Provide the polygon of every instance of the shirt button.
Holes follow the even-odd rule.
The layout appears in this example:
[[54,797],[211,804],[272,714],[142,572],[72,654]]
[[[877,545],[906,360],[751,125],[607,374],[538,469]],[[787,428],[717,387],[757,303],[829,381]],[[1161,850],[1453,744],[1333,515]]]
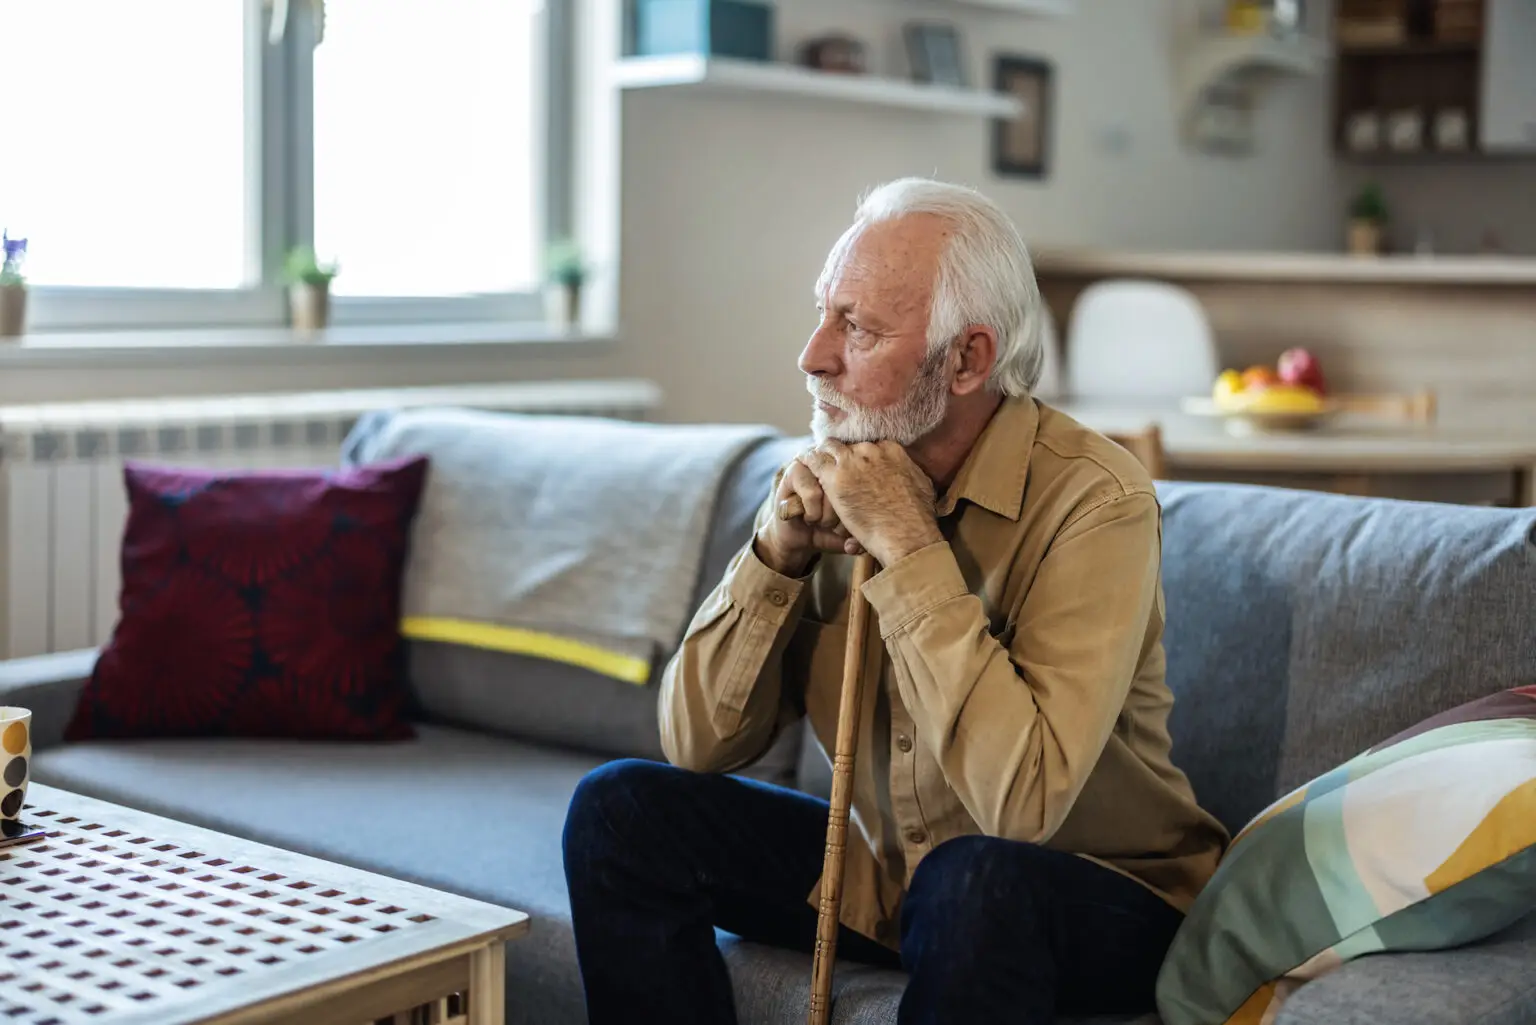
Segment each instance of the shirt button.
[[911,751],[913,746],[912,741],[906,734],[900,734],[897,738],[897,747],[903,753],[907,753]]
[[771,604],[782,607],[787,603],[787,596],[782,590],[772,589],[766,592],[766,597]]
[[922,829],[912,829],[907,832],[906,837],[909,842],[914,845],[920,845],[925,843],[927,839],[927,835]]

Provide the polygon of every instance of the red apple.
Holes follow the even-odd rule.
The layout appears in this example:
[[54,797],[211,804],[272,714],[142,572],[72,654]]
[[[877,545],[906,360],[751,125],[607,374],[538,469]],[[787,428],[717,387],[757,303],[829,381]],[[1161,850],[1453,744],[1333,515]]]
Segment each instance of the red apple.
[[1294,386],[1307,388],[1321,395],[1327,395],[1327,385],[1318,360],[1311,352],[1304,348],[1296,347],[1283,352],[1277,362],[1278,375],[1282,382]]

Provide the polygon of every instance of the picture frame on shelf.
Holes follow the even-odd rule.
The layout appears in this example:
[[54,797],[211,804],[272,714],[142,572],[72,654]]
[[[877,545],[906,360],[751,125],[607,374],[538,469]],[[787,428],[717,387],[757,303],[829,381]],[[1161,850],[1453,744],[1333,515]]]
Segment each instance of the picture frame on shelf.
[[904,24],[903,31],[913,79],[921,83],[961,88],[967,87],[968,83],[959,30],[951,23],[915,21]]
[[1023,107],[1022,113],[1013,119],[994,119],[992,134],[992,165],[994,173],[1000,176],[1045,179],[1049,174],[1054,69],[1050,62],[1036,57],[1012,54],[996,54],[993,61],[993,90],[1019,99]]

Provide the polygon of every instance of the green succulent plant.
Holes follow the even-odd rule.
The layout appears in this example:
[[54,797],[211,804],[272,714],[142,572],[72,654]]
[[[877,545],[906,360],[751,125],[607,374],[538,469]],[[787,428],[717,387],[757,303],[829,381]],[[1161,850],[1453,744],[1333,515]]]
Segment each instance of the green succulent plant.
[[293,248],[286,256],[284,270],[284,278],[290,283],[299,283],[320,287],[328,286],[339,273],[339,264],[334,261],[322,264],[318,259],[312,246],[302,245]]
[[571,239],[558,239],[548,246],[545,253],[545,272],[548,280],[569,287],[580,286],[589,272],[578,243]]
[[1380,224],[1389,220],[1390,213],[1383,190],[1378,183],[1372,182],[1365,185],[1352,199],[1349,208],[1350,214],[1353,219]]

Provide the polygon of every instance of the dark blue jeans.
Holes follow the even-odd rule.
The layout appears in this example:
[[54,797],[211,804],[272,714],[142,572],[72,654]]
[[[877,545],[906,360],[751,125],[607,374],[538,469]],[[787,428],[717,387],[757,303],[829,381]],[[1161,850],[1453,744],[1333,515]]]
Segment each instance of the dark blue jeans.
[[[822,870],[827,804],[805,794],[734,777],[692,773],[654,762],[626,760],[602,766],[583,779],[573,797],[564,832],[564,857],[577,945],[591,1025],[663,1020],[671,1025],[730,1025],[736,1021],[730,979],[715,940],[715,926],[753,941],[810,952],[818,915],[807,899]],[[1083,859],[1020,842],[970,835],[941,844],[920,862],[902,907],[899,954],[845,928],[839,936],[837,959],[903,968],[910,976],[897,1020],[904,1025],[1052,1023],[1059,1014],[1151,1011],[1157,972],[1183,916],[1137,883]]]

